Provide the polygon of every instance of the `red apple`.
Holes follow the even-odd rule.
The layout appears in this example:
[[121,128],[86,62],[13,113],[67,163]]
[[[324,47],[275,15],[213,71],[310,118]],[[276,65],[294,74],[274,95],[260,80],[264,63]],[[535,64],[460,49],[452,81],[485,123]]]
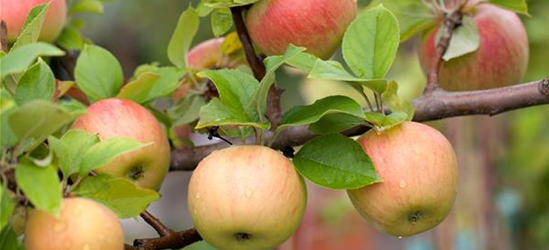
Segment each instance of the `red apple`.
[[188,207],[196,229],[207,243],[219,249],[260,250],[270,250],[286,241],[296,230],[303,216],[306,207],[307,193],[303,179],[295,170],[292,163],[280,153],[266,147],[258,146],[235,146],[213,152],[201,161],[191,177],[188,190]]
[[[474,15],[473,19],[477,26],[480,34],[480,45],[478,50],[460,57],[442,63],[440,71],[440,86],[445,89],[453,91],[476,90],[494,88],[519,83],[526,72],[529,52],[527,36],[524,26],[516,14],[507,10],[487,4],[483,4],[469,9]],[[423,39],[420,45],[419,55],[422,67],[426,73],[430,72],[435,50],[435,37],[438,29],[434,29]]]
[[323,59],[327,59],[332,55],[339,45],[348,26],[354,19],[356,15],[356,0],[302,0],[298,1],[290,0],[261,0],[253,5],[249,10],[246,16],[246,25],[253,42],[261,51],[267,55],[276,55],[283,54],[290,44],[307,48],[307,52],[314,54]]
[[224,38],[222,37],[207,40],[197,45],[190,50],[186,57],[187,61],[187,67],[192,68],[197,70],[201,70],[218,67],[216,66],[222,63],[223,55],[221,48]]
[[41,32],[39,36],[39,40],[47,42],[53,42],[59,35],[66,23],[67,19],[67,5],[65,0],[0,0],[0,19],[6,21],[8,33],[8,43],[14,43],[16,39],[22,31],[22,29],[28,14],[32,8],[38,5],[51,2],[44,21]]
[[62,200],[61,212],[57,218],[49,213],[38,210],[33,210],[30,215],[26,225],[25,234],[25,245],[27,250],[66,250],[83,249],[120,250],[124,248],[124,240],[123,231],[117,217],[112,211],[100,204],[94,201],[82,198],[66,198]]
[[441,222],[448,214],[455,200],[457,188],[457,166],[455,153],[450,143],[440,132],[424,124],[412,122],[407,122],[380,133],[371,130],[357,140],[371,158],[383,182],[352,190],[348,190],[348,194],[355,207],[362,216],[377,228],[391,235],[400,236],[406,236],[416,234],[431,229]]
[[104,99],[88,107],[88,113],[78,118],[73,125],[73,129],[80,129],[92,133],[97,133],[101,140],[123,136],[130,137],[142,143],[152,143],[143,148],[121,155],[105,166],[96,170],[99,173],[106,173],[116,177],[124,177],[129,179],[138,185],[144,188],[155,189],[159,188],[169,169],[170,157],[170,147],[166,134],[157,120],[148,110],[136,103],[128,100],[118,99]]

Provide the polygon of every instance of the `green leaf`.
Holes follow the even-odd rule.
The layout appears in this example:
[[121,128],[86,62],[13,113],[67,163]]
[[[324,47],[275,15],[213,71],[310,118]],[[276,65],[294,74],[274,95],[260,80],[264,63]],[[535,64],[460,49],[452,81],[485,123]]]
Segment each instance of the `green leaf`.
[[267,57],[264,61],[266,69],[266,74],[260,82],[259,87],[256,92],[253,96],[252,100],[246,110],[254,110],[259,113],[260,117],[265,114],[267,97],[269,90],[275,81],[275,71],[280,67],[293,58],[297,56],[306,49],[302,47],[297,47],[290,44],[287,49],[283,55],[272,56]]
[[215,37],[219,37],[226,33],[232,26],[233,24],[232,16],[231,12],[229,8],[221,8],[217,9],[214,9],[212,13],[211,14],[211,24],[213,32]]
[[311,71],[316,62],[318,58],[315,55],[307,53],[303,51],[294,56],[286,61],[286,63],[292,67],[308,72]]
[[358,117],[354,115],[351,115],[343,113],[335,113],[329,114],[324,116],[318,121],[310,125],[309,126],[309,130],[315,133],[319,134],[323,134],[338,133],[346,130],[356,126],[365,125],[366,123],[364,117]]
[[359,86],[364,86],[376,92],[381,93],[385,90],[386,84],[386,79],[371,79],[357,78],[346,71],[341,63],[334,61],[325,61],[318,59],[307,77],[314,79],[320,79],[342,81],[350,82],[352,86],[353,85],[357,85],[361,88],[356,88],[361,92],[365,90]]
[[326,188],[341,189],[354,189],[382,181],[377,174],[371,160],[368,156],[357,142],[340,134],[330,134],[317,137],[307,142],[296,155],[293,160],[294,165],[299,173],[313,182]]
[[50,101],[54,95],[55,87],[55,78],[53,73],[50,68],[43,60],[40,60],[25,72],[21,78],[18,85],[17,85],[14,98],[17,104],[20,106],[32,101],[37,100],[41,100]]
[[118,156],[141,148],[151,144],[143,144],[131,138],[127,137],[115,137],[100,142],[92,146],[83,154],[83,158],[79,170],[80,176],[86,176],[89,172],[93,170],[101,167],[105,165],[113,160]]
[[259,1],[260,0],[210,0],[208,1],[207,1],[206,5],[213,8],[225,8],[232,7],[249,5]]
[[400,42],[403,42],[416,35],[420,34],[424,31],[434,27],[438,24],[436,16],[431,9],[426,6],[422,1],[414,0],[401,0],[397,1],[391,0],[374,0],[369,6],[375,6],[381,4],[390,10],[396,17],[399,23],[400,29]]
[[12,49],[8,54],[0,59],[0,80],[4,79],[7,75],[24,72],[38,57],[43,56],[61,56],[65,54],[63,51],[52,45],[45,43],[39,42],[22,46],[16,49]]
[[379,79],[384,78],[392,64],[396,56],[400,39],[400,34],[398,22],[395,16],[382,5],[378,5],[359,14],[355,20],[350,24],[344,36],[342,44],[343,57],[351,69],[358,77],[368,79]]
[[12,130],[20,139],[22,141],[27,138],[32,137],[42,137],[47,136],[55,132],[63,126],[71,122],[74,118],[71,114],[67,113],[61,106],[42,100],[35,100],[24,105],[14,111],[9,117],[9,123]]
[[79,88],[93,101],[114,97],[116,96],[123,84],[123,75],[121,66],[115,57],[108,51],[100,47],[93,45],[85,45],[83,50],[76,62],[75,73],[76,82]]
[[449,46],[444,55],[443,58],[446,61],[456,58],[475,51],[479,48],[480,42],[480,35],[477,27],[475,23],[471,17],[464,16],[462,20],[462,24],[455,29],[452,35]]
[[25,248],[24,244],[21,243],[18,238],[11,225],[7,225],[0,233],[0,249],[19,250],[24,250]]
[[102,14],[104,13],[103,4],[100,0],[80,0],[69,9],[69,14],[84,13],[91,13]]
[[388,105],[392,112],[397,112],[399,111],[403,112],[407,115],[406,120],[411,121],[414,115],[414,108],[412,104],[408,101],[398,96],[398,85],[395,81],[391,81],[388,85],[386,90],[382,95],[383,102]]
[[24,45],[35,43],[38,39],[44,20],[47,11],[50,3],[41,4],[34,7],[29,13],[26,19],[22,30],[12,48],[13,49],[20,47]]
[[13,99],[6,90],[0,88],[0,145],[1,149],[4,149],[12,147],[16,145],[18,141],[18,139],[8,122],[11,115],[16,109],[15,101]]
[[195,128],[198,129],[214,126],[227,126],[231,125],[246,126],[251,126],[263,129],[270,129],[270,123],[263,123],[251,118],[242,112],[235,112],[227,107],[217,98],[211,100],[208,104],[204,106],[200,109],[199,114],[200,118],[198,123]]
[[180,79],[188,72],[184,69],[180,69],[173,67],[163,67],[152,71],[152,73],[159,75],[161,77],[157,81],[152,87],[150,91],[147,96],[143,102],[144,103],[150,102],[157,99],[157,98],[169,95],[178,88],[181,84]]
[[206,100],[202,96],[198,95],[191,95],[193,96],[188,96],[184,98],[179,101],[170,109],[168,111],[169,116],[175,121],[172,126],[178,126],[191,123],[199,118],[199,114],[200,108],[206,104]]
[[517,13],[527,15],[529,16],[527,4],[525,0],[490,0],[481,3],[487,3],[496,5],[506,9],[508,9]]
[[8,192],[8,191],[4,190],[4,188],[0,186],[0,231],[2,231],[7,224],[8,226],[8,220],[10,216],[11,216],[13,212],[15,207],[15,203],[13,199]]
[[168,46],[167,53],[169,60],[176,66],[180,68],[186,68],[186,55],[190,47],[192,41],[198,30],[199,24],[199,19],[198,14],[192,6],[189,6],[189,8],[183,12],[179,18],[176,28],[173,33],[170,41]]
[[99,138],[96,134],[88,133],[81,130],[70,130],[59,139],[51,136],[48,139],[50,149],[53,150],[59,159],[59,167],[64,175],[65,178],[73,174],[78,172],[84,155],[89,148],[99,142]]
[[341,113],[352,115],[356,117],[363,118],[363,111],[361,105],[349,97],[343,96],[330,96],[316,101],[313,104],[305,106],[298,106],[291,109],[285,113],[282,119],[281,124],[277,130],[279,131],[290,126],[299,126],[312,124],[319,121],[323,117],[328,114]]
[[366,120],[371,123],[376,131],[381,132],[387,130],[400,124],[408,120],[408,116],[406,112],[398,111],[392,113],[388,115],[384,115],[380,113],[376,112],[369,112],[365,113]]
[[80,50],[82,49],[84,45],[84,41],[82,36],[79,30],[75,28],[71,27],[65,27],[58,38],[57,39],[56,43],[63,48],[69,50]]
[[83,180],[83,181],[74,192],[76,195],[84,197],[90,198],[103,204],[115,212],[119,218],[129,218],[137,216],[146,209],[149,204],[159,199],[160,195],[153,190],[140,188],[130,181],[122,178],[114,178],[107,175],[99,175],[94,177],[89,177]]
[[23,158],[16,167],[15,172],[15,177],[19,188],[24,192],[26,196],[34,206],[37,209],[45,211],[55,216],[59,215],[62,197],[62,187],[57,172],[57,168],[52,165],[45,167],[39,167],[33,164],[32,161],[27,158]]
[[144,73],[140,75],[136,79],[123,86],[120,92],[118,93],[117,98],[121,98],[131,100],[142,104],[146,99],[150,93],[155,84],[156,84],[161,76],[153,73]]

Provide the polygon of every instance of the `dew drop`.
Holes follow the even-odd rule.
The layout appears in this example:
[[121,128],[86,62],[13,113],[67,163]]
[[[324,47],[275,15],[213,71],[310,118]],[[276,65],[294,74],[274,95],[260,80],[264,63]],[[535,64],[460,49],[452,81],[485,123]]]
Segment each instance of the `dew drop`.
[[251,189],[247,189],[245,192],[245,196],[248,198],[250,198],[252,196],[253,192]]
[[405,188],[407,184],[406,183],[404,180],[400,180],[399,187],[401,188]]
[[398,236],[398,239],[402,239],[403,237],[402,236]]
[[195,197],[197,198],[195,199],[200,199],[201,195],[200,193],[196,193]]

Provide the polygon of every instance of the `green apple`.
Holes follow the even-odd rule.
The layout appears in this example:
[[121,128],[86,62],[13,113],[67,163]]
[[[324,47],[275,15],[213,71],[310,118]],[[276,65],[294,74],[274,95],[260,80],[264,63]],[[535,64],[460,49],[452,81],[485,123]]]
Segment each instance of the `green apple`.
[[271,250],[286,241],[295,231],[300,223],[306,207],[307,193],[303,179],[295,170],[292,163],[280,153],[266,147],[258,146],[235,146],[213,152],[201,161],[191,177],[188,192],[188,207],[196,229],[205,241],[216,248],[223,250]]
[[8,35],[7,39],[9,43],[14,43],[16,39],[22,31],[26,19],[31,9],[38,5],[50,2],[50,5],[48,10],[39,36],[39,40],[47,42],[53,42],[60,34],[67,21],[67,5],[65,0],[0,0],[0,19],[5,21],[7,25]]
[[348,190],[348,194],[357,211],[377,228],[388,234],[398,236],[407,236],[417,234],[433,228],[445,218],[451,209],[455,199],[457,190],[457,163],[454,151],[450,143],[439,131],[421,123],[411,122],[406,122],[381,133],[371,130],[357,140],[372,160],[378,173],[383,180],[383,182],[352,190]]
[[127,178],[139,186],[145,188],[154,189],[158,189],[161,185],[169,169],[170,157],[170,148],[167,136],[157,119],[145,108],[135,102],[127,100],[113,98],[99,101],[88,107],[87,114],[78,118],[73,125],[73,129],[80,129],[90,133],[95,133],[99,135],[100,140],[123,136],[132,138],[143,143],[151,143],[149,145],[137,150],[119,156],[105,166],[96,170],[99,173],[105,173],[117,177]]
[[122,228],[116,215],[106,207],[94,201],[82,198],[65,198],[62,202],[60,214],[56,217],[46,212],[39,210],[34,210],[30,212],[25,231],[25,245],[27,250],[73,250],[77,249],[98,250],[120,250],[124,248],[124,238]]
[[298,1],[290,0],[262,0],[253,4],[246,15],[246,25],[253,43],[266,55],[279,55],[284,53],[289,44],[305,47],[309,53],[313,54],[323,59],[328,59],[334,52],[340,44],[348,25],[355,19],[357,8],[356,0],[302,0]]

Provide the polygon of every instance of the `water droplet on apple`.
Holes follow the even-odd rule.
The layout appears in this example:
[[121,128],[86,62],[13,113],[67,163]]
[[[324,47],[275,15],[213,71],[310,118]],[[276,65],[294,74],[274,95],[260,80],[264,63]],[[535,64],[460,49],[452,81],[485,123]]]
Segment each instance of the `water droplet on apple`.
[[407,184],[406,183],[404,180],[400,180],[399,187],[401,188],[405,188]]
[[196,199],[200,199],[201,195],[200,193],[196,193],[196,197],[195,195]]
[[398,239],[402,239],[403,237],[402,236],[398,236]]
[[245,196],[248,198],[250,198],[252,196],[253,192],[251,189],[247,189],[245,192]]

